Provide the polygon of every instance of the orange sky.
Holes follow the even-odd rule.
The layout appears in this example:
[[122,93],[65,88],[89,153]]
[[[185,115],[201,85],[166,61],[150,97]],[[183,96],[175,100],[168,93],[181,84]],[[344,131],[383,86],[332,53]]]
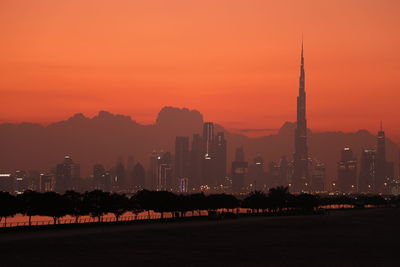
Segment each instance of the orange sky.
[[66,118],[79,111],[91,116],[101,109],[129,115],[140,123],[152,123],[161,107],[167,105],[197,109],[203,113],[206,120],[214,121],[232,129],[252,128],[279,128],[284,121],[295,121],[295,107],[298,84],[300,43],[302,32],[305,40],[306,88],[308,95],[308,125],[313,131],[332,130],[352,131],[363,128],[376,132],[382,119],[388,136],[400,142],[400,113],[398,104],[400,95],[400,0],[296,0],[268,1],[204,0],[200,1],[154,0],[139,1],[129,0],[0,0],[0,122],[12,122],[29,121],[46,123]]

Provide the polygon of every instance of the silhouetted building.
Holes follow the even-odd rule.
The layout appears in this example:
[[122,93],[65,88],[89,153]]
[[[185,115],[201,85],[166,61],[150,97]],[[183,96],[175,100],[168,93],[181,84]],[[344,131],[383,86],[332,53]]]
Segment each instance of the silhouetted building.
[[376,150],[363,150],[361,156],[360,168],[359,181],[359,192],[364,193],[371,193],[375,191],[374,187],[375,183],[376,171]]
[[174,187],[178,187],[180,183],[180,180],[184,178],[187,179],[189,178],[189,166],[190,162],[189,149],[189,137],[176,137],[175,146],[175,166],[174,171],[175,177],[173,185]]
[[286,158],[287,157],[283,156],[280,161],[280,181],[281,185],[286,186],[290,185],[291,175],[289,163]]
[[205,122],[203,126],[203,139],[202,137],[203,144],[203,174],[202,185],[206,185],[211,187],[215,185],[214,168],[215,155],[214,154],[214,127],[212,122]]
[[14,189],[16,194],[20,194],[24,192],[27,188],[27,183],[26,178],[27,180],[26,173],[26,172],[21,170],[17,170],[14,175]]
[[134,166],[133,172],[134,186],[134,191],[138,191],[146,188],[145,179],[145,170],[142,164],[138,163]]
[[42,192],[49,192],[54,191],[56,183],[56,179],[54,175],[50,173],[46,174],[40,174],[40,184],[39,191]]
[[238,193],[244,192],[245,188],[245,184],[244,184],[247,172],[248,164],[249,163],[245,162],[244,151],[243,147],[240,147],[236,149],[235,154],[235,159],[232,163],[231,175],[232,183],[232,188],[233,192]]
[[79,186],[80,172],[80,168],[79,164],[75,164],[70,157],[71,156],[65,156],[63,163],[59,164],[56,167],[55,182],[55,190],[60,193],[63,193],[68,190],[77,190]]
[[125,184],[125,188],[129,191],[132,191],[134,186],[134,182],[133,171],[135,165],[134,158],[133,156],[128,156],[126,164]]
[[[316,163],[313,169],[313,171],[311,179],[311,183],[310,185],[306,184],[306,189],[305,191],[310,192],[317,193],[325,191],[326,175],[326,168],[324,163],[320,162]],[[311,189],[307,189],[307,188],[309,188]]]
[[225,183],[226,174],[227,166],[227,143],[223,132],[218,132],[215,139],[214,150],[214,170],[215,174],[213,175],[216,180],[217,181],[215,181],[217,185],[224,185]]
[[110,191],[111,189],[111,178],[110,173],[106,171],[103,165],[99,164],[95,164],[93,167],[93,188],[99,190],[106,191]]
[[181,178],[179,181],[179,192],[184,193],[190,192],[189,191],[189,179],[185,178]]
[[147,177],[146,185],[147,189],[151,190],[155,190],[157,186],[158,180],[158,163],[161,158],[161,156],[155,151],[154,150],[150,156],[150,158],[149,171]]
[[271,161],[268,165],[268,182],[267,184],[269,188],[270,188],[276,187],[282,185],[280,181],[281,177],[281,173],[279,164],[273,161]]
[[193,136],[191,149],[190,154],[190,185],[192,189],[194,187],[197,188],[202,184],[203,170],[203,142],[201,136],[198,134],[194,134]]
[[112,184],[111,182],[112,187],[112,191],[117,191],[126,190],[126,171],[122,157],[119,157],[116,164],[115,168],[113,169],[112,176]]
[[173,190],[172,185],[172,178],[173,174],[172,163],[172,156],[170,152],[165,152],[158,157],[158,166],[157,185],[156,190],[161,191],[171,191]]
[[14,191],[14,178],[12,174],[7,173],[4,173],[0,174],[0,191],[4,191],[6,192],[13,193]]
[[40,172],[36,171],[30,171],[29,174],[27,181],[27,185],[26,185],[28,190],[37,191],[41,190],[40,189]]
[[295,132],[295,139],[294,166],[294,171],[292,179],[292,191],[304,191],[309,183],[308,158],[307,135],[306,105],[305,78],[303,48],[302,44],[301,57],[300,75],[299,82],[299,94],[297,98],[297,122]]
[[259,155],[256,155],[258,156],[254,158],[253,162],[254,163],[249,166],[248,171],[249,183],[253,184],[253,188],[256,190],[263,190],[266,185],[266,175],[264,171],[264,162],[263,158]]
[[341,152],[341,157],[338,163],[338,178],[337,182],[338,190],[343,193],[355,193],[357,190],[357,161],[353,154],[353,152],[350,148],[346,147]]

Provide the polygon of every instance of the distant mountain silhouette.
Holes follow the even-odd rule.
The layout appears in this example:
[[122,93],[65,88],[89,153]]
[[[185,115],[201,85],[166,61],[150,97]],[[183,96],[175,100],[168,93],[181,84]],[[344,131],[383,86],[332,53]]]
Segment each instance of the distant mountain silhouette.
[[[203,115],[198,111],[184,108],[164,107],[159,113],[154,125],[142,125],[133,120],[128,116],[118,115],[105,111],[100,111],[96,116],[89,118],[79,112],[66,120],[53,123],[47,126],[31,123],[9,124],[0,124],[0,171],[13,171],[19,169],[47,171],[63,160],[64,155],[70,155],[74,161],[79,162],[84,176],[89,175],[93,164],[102,163],[108,168],[114,166],[118,156],[128,157],[132,155],[147,167],[150,153],[154,150],[174,151],[175,136],[190,136],[194,133],[202,134]],[[278,161],[284,154],[290,159],[293,153],[293,144],[295,123],[285,122],[276,134],[255,138],[250,138],[243,135],[230,133],[221,126],[216,124],[216,131],[225,131],[228,144],[228,169],[236,147],[244,145],[247,160],[251,162],[258,152],[264,157],[266,163],[272,160]],[[309,133],[309,148],[311,156],[327,164],[328,179],[333,180],[336,176],[336,165],[342,148],[349,145],[359,157],[362,148],[374,148],[376,143],[376,137],[364,129],[354,133],[333,132]],[[398,146],[387,139],[387,159],[398,161]]]

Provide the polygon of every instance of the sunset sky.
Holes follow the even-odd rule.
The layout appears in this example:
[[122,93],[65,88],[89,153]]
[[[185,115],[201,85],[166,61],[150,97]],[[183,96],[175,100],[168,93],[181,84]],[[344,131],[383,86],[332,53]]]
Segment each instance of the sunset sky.
[[[102,110],[129,115],[140,123],[153,123],[160,108],[164,106],[185,107],[201,111],[206,120],[216,122],[230,129],[277,129],[286,121],[295,121],[296,97],[298,89],[301,38],[304,34],[307,102],[309,127],[314,131],[336,130],[349,131],[364,129],[376,132],[382,119],[388,136],[400,143],[400,0],[293,0],[271,1],[233,0],[169,1],[153,0],[140,1],[130,0],[0,0],[0,123],[25,121],[47,123],[67,118],[80,111],[89,117]],[[267,133],[255,131],[252,135]]]

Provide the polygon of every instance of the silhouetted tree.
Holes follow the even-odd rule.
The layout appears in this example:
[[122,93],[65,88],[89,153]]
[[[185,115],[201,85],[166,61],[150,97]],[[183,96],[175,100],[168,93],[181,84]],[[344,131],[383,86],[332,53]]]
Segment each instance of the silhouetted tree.
[[85,207],[90,215],[90,216],[98,219],[98,223],[102,221],[102,217],[107,211],[107,206],[109,202],[110,195],[108,192],[104,192],[100,190],[96,190],[89,192],[85,192],[83,199],[84,199],[84,203]]
[[128,198],[125,195],[121,194],[117,194],[115,193],[111,195],[110,194],[109,199],[107,205],[107,211],[114,214],[116,221],[119,221],[120,216],[124,214],[125,212],[129,210],[129,206],[130,202]]
[[66,209],[67,214],[74,217],[75,219],[75,223],[79,223],[79,217],[88,214],[88,212],[85,208],[84,202],[83,200],[83,196],[81,193],[71,190],[68,191],[67,190],[63,196],[66,202],[67,210]]
[[268,198],[266,194],[264,192],[260,191],[253,191],[243,200],[242,205],[243,208],[247,208],[252,209],[253,213],[255,210],[259,211],[260,209],[264,211],[268,208]]
[[187,196],[186,200],[191,208],[192,211],[197,211],[199,216],[201,211],[202,210],[206,210],[207,208],[207,200],[205,195],[203,194],[205,193],[196,193],[192,194],[189,194],[191,195]]
[[42,207],[42,198],[40,193],[34,191],[28,190],[23,193],[24,194],[18,195],[18,200],[20,201],[21,209],[21,213],[29,217],[28,222],[29,226],[31,226],[32,222],[31,220],[33,215],[34,216],[41,215]]
[[276,211],[280,211],[284,208],[288,207],[290,197],[289,188],[284,186],[278,186],[278,187],[270,189],[268,195],[271,205],[272,210]]
[[4,219],[4,224],[6,225],[8,216],[9,217],[13,217],[16,213],[17,214],[19,210],[18,207],[18,202],[16,198],[14,196],[7,192],[0,192],[0,221],[1,223],[3,217]]
[[40,198],[40,210],[39,215],[48,216],[53,218],[54,225],[58,223],[56,222],[62,217],[66,215],[67,215],[67,210],[68,208],[66,200],[60,195],[58,193],[52,192],[46,192],[42,194],[41,194],[39,198]]

